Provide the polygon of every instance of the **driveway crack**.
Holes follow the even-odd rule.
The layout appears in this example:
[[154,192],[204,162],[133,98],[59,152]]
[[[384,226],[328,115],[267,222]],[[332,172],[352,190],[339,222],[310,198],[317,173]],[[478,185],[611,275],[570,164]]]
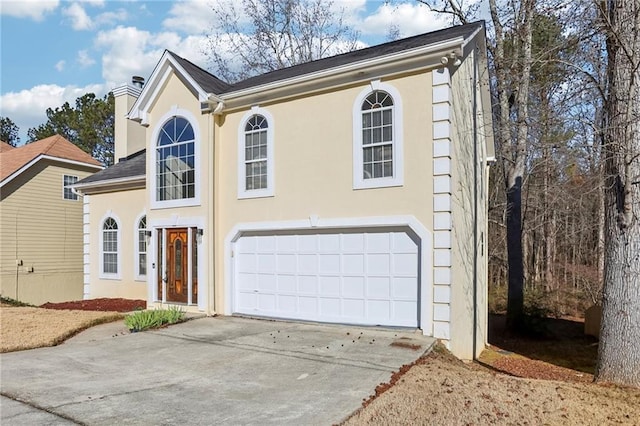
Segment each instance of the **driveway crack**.
[[35,403],[22,398],[7,392],[0,392],[0,395],[7,398],[25,405],[37,410],[42,411],[57,417],[68,421],[78,425],[86,426],[86,424],[72,417],[62,413],[59,413],[49,408],[41,406]]

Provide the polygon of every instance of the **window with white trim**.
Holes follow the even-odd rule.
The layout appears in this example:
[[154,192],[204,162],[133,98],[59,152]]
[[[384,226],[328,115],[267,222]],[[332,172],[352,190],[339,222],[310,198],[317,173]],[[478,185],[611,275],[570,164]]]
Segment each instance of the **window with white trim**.
[[238,198],[247,198],[274,196],[274,163],[273,118],[265,109],[255,106],[242,117],[238,131]]
[[78,180],[78,176],[67,175],[63,175],[63,199],[68,200],[78,200],[78,195],[72,190],[71,185],[74,185]]
[[247,122],[245,126],[245,190],[249,191],[259,189],[263,189],[267,188],[268,179],[267,172],[268,165],[267,162],[267,135],[268,123],[265,117],[261,115],[253,115]]
[[139,221],[137,227],[137,270],[137,276],[143,277],[147,275],[147,235],[146,220],[146,216],[143,216]]
[[389,94],[383,91],[378,90],[370,94],[365,100],[362,105],[362,139],[363,161],[363,179],[372,179],[388,177],[393,177],[393,100]]
[[368,88],[362,91],[356,99],[353,108],[353,185],[354,189],[358,189],[397,186],[403,185],[402,109],[402,105],[399,93],[392,85],[378,81],[373,81]]
[[118,275],[118,249],[119,231],[117,222],[111,217],[107,217],[103,223],[102,230],[102,273],[106,275]]
[[195,198],[195,161],[195,135],[193,127],[186,118],[178,116],[173,116],[161,128],[158,136],[156,152],[156,201],[165,201]]

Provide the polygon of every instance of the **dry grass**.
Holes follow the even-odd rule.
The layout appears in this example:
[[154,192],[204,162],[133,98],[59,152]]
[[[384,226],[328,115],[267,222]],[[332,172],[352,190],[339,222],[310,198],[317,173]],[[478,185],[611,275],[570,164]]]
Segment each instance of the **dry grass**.
[[10,307],[3,304],[0,308],[0,334],[1,340],[0,353],[57,345],[81,331],[93,326],[122,319],[125,315],[115,312],[105,312],[70,310],[53,310],[30,307]]
[[443,352],[434,352],[420,360],[389,389],[345,422],[346,425],[382,424],[387,425],[427,424],[440,425],[501,424],[534,425],[546,424],[551,425],[618,424],[637,425],[640,418],[640,389],[629,389],[585,383],[569,383],[560,381],[523,379],[494,372],[475,364],[465,364]]

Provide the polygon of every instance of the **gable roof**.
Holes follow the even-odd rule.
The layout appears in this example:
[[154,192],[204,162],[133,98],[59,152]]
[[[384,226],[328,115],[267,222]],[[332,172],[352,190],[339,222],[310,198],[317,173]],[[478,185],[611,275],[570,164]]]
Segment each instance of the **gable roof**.
[[[306,80],[318,79],[350,71],[362,78],[368,78],[363,74],[372,74],[359,72],[373,64],[381,66],[409,58],[424,66],[426,57],[431,55],[435,65],[443,54],[463,55],[462,51],[468,42],[480,32],[484,33],[484,22],[480,21],[415,36],[337,55],[273,71],[232,84],[226,83],[210,73],[187,60],[166,49],[151,75],[138,98],[130,110],[128,118],[147,124],[148,112],[154,100],[159,94],[159,89],[168,77],[170,67],[178,74],[197,97],[204,110],[219,109],[232,98],[238,99],[249,91],[263,90],[272,85],[291,85]],[[373,75],[368,75],[369,80]]]
[[14,149],[14,147],[3,141],[0,141],[0,153],[8,151]]
[[65,162],[80,165],[93,167],[100,170],[102,167],[101,163],[60,135],[55,135],[41,140],[8,150],[3,149],[0,153],[0,180],[3,184],[43,158],[61,160]]

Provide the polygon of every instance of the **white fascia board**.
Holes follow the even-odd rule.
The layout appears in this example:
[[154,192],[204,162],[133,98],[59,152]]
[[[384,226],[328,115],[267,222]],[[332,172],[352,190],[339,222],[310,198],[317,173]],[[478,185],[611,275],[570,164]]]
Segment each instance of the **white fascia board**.
[[310,82],[315,80],[326,79],[337,75],[383,65],[390,63],[417,58],[421,58],[427,55],[432,55],[440,52],[449,54],[451,50],[460,49],[465,41],[463,37],[458,37],[443,42],[420,47],[370,59],[351,63],[341,66],[298,76],[287,79],[228,93],[220,96],[224,101],[228,101],[250,95],[293,85]]
[[175,73],[180,75],[197,93],[199,102],[206,102],[209,98],[210,94],[203,90],[201,86],[194,80],[174,58],[168,51],[165,51],[162,57],[154,69],[148,81],[128,114],[127,118],[141,122],[144,125],[148,124],[147,119],[149,108],[160,94],[161,89],[171,73],[172,68]]
[[104,167],[86,163],[74,160],[65,159],[53,156],[45,155],[39,155],[3,180],[0,184],[0,188],[1,187],[8,183],[25,171],[35,164],[41,160],[49,160],[71,165],[75,165],[85,167],[93,168],[98,171],[104,169]]
[[120,188],[128,186],[135,187],[144,187],[146,184],[146,175],[139,175],[130,177],[118,178],[94,182],[83,183],[71,185],[73,189],[85,194],[92,192],[97,192],[106,191],[118,187]]

